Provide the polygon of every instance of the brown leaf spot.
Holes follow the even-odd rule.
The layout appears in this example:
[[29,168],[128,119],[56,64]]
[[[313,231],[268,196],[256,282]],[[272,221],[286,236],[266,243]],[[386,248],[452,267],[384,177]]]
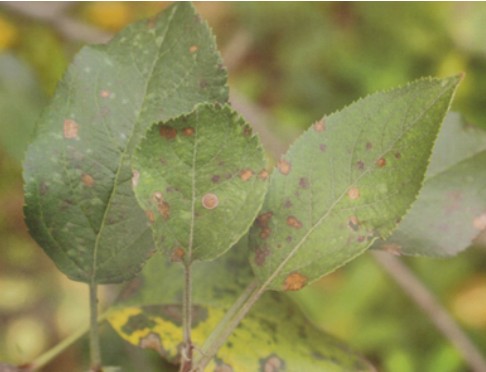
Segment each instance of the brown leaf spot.
[[146,336],[140,339],[139,343],[139,347],[143,349],[152,349],[156,351],[160,354],[164,354],[164,350],[162,346],[160,337],[158,334],[150,332],[147,336]]
[[384,244],[381,246],[381,250],[397,256],[401,256],[401,251],[402,247],[398,244],[394,243],[386,243],[388,244]]
[[139,181],[140,175],[140,174],[137,170],[133,170],[132,175],[132,185],[134,188],[137,187]]
[[300,178],[299,182],[299,186],[304,189],[308,189],[310,187],[310,183],[308,179],[309,178],[303,177],[301,178]]
[[218,175],[214,175],[213,177],[212,175],[211,181],[214,183],[218,183],[220,181],[221,177]]
[[78,132],[79,126],[74,120],[70,119],[65,119],[63,125],[63,132],[64,138],[69,139],[74,139],[78,137]]
[[245,125],[243,129],[243,135],[246,137],[250,137],[252,134],[252,130],[250,126],[246,125]]
[[286,175],[288,175],[291,169],[291,164],[285,160],[284,159],[280,159],[277,165],[278,170],[283,174]]
[[269,237],[271,233],[271,229],[268,227],[263,227],[261,230],[260,235],[259,235],[261,239],[265,240]]
[[193,45],[189,48],[189,52],[192,53],[194,53],[198,51],[198,46],[194,45]]
[[253,175],[253,171],[249,169],[245,169],[240,172],[240,179],[245,182],[249,180]]
[[100,92],[100,96],[103,98],[109,98],[111,94],[110,91],[106,90],[101,90]]
[[155,204],[156,204],[158,212],[162,215],[162,216],[166,221],[170,216],[170,205],[165,201],[161,192],[156,192],[152,195],[152,199]]
[[183,259],[185,255],[185,251],[180,247],[178,247],[174,249],[171,254],[171,261],[174,262],[181,262]]
[[305,276],[297,272],[295,272],[287,276],[284,283],[284,290],[287,291],[296,291],[301,289],[306,285],[308,278]]
[[366,150],[368,150],[368,151],[372,149],[373,147],[372,143],[371,142],[367,142],[365,146]]
[[283,207],[287,209],[288,209],[292,208],[293,204],[290,199],[288,199],[284,202]]
[[210,210],[215,208],[218,206],[219,202],[218,196],[212,193],[206,193],[202,198],[202,203],[203,207]]
[[474,228],[479,229],[477,230],[482,230],[486,229],[486,213],[484,213],[474,218],[473,223]]
[[260,215],[256,218],[256,225],[262,228],[268,227],[269,222],[273,215],[273,212],[269,211]]
[[348,190],[348,195],[349,199],[353,200],[357,200],[360,196],[360,192],[358,188],[354,187],[353,187]]
[[166,138],[167,140],[171,140],[175,138],[177,135],[177,130],[174,128],[167,125],[161,125],[159,128],[159,130],[160,136]]
[[325,152],[326,150],[326,146],[325,144],[321,144],[319,145],[319,149],[321,152]]
[[360,160],[360,161],[357,162],[356,165],[359,170],[364,170],[365,166],[364,162]]
[[357,217],[353,215],[354,216],[350,216],[348,220],[348,226],[354,231],[358,231],[359,229],[359,221]]
[[91,175],[87,174],[83,174],[81,180],[82,178],[82,183],[87,187],[92,187],[94,184],[95,183],[93,177]]
[[145,210],[145,214],[147,217],[150,223],[153,224],[155,220],[155,216],[152,210]]
[[268,178],[269,174],[269,172],[265,169],[264,169],[259,172],[258,177],[261,180],[266,180]]
[[182,130],[182,134],[187,137],[190,137],[194,135],[195,131],[195,129],[191,127],[187,127]]
[[357,241],[358,243],[362,243],[362,242],[366,241],[366,237],[361,235],[357,237]]
[[257,266],[261,266],[264,265],[265,262],[267,257],[270,253],[270,250],[266,247],[260,248],[260,247],[255,250],[255,263]]
[[394,155],[396,159],[400,159],[401,157],[401,153],[400,152],[396,152]]
[[376,165],[381,168],[385,167],[386,163],[386,159],[384,159],[383,157],[381,158],[376,161]]
[[287,218],[287,225],[293,228],[298,229],[302,228],[303,224],[302,226],[301,220],[300,222],[295,216],[290,216],[288,217]]
[[326,128],[325,129],[325,124],[324,119],[322,119],[314,123],[313,127],[316,132],[323,132]]

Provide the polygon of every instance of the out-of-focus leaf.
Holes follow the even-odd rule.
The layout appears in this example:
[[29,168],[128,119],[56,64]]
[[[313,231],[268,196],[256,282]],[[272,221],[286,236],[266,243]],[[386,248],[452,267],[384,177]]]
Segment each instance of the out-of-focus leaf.
[[209,28],[197,15],[189,3],[176,3],[155,19],[136,23],[119,33],[108,45],[84,47],[79,53],[59,86],[51,103],[41,118],[36,137],[27,154],[24,173],[26,206],[25,210],[26,220],[32,235],[62,271],[74,280],[103,283],[123,281],[137,273],[154,245],[151,232],[143,212],[138,205],[131,189],[130,158],[140,138],[150,124],[172,118],[191,111],[200,102],[214,101],[223,102],[227,101],[226,75]]
[[3,53],[0,57],[0,141],[2,146],[8,154],[20,162],[31,138],[33,131],[34,125],[45,103],[46,99],[31,71],[22,62],[11,55]]
[[[207,367],[207,371],[281,371],[373,371],[372,367],[338,340],[317,330],[286,297],[278,293],[266,293],[246,317]],[[182,288],[182,265],[170,265],[162,255],[157,255],[147,263],[141,277],[128,285],[117,308],[111,311],[108,320],[121,337],[133,344],[158,351],[163,357],[175,363],[180,359],[179,351],[182,344],[181,304]],[[252,277],[251,270],[247,262],[247,239],[245,238],[225,256],[213,261],[195,263],[193,269],[194,297],[192,339],[200,347]]]
[[251,127],[228,106],[215,106],[207,104],[199,106],[192,113],[173,120],[155,125],[149,130],[145,139],[141,141],[139,150],[135,152],[133,164],[135,193],[140,204],[153,224],[154,239],[157,246],[165,251],[175,261],[209,260],[218,256],[234,245],[249,228],[262,205],[267,184],[268,172],[264,169],[265,163],[263,153],[257,137],[251,135]]
[[300,137],[281,160],[272,176],[262,212],[251,231],[251,263],[255,273],[265,287],[274,290],[299,290],[307,284],[342,265],[363,252],[379,237],[387,238],[415,199],[421,186],[435,139],[461,77],[456,76],[445,79],[422,79],[401,88],[371,95],[316,123]]
[[471,243],[486,227],[486,132],[478,128],[469,126],[462,122],[459,114],[449,114],[438,137],[427,173],[424,185],[416,201],[397,229],[389,239],[376,241],[373,247],[379,249],[387,250],[397,254],[418,255],[433,257],[444,257],[453,255],[469,247]]

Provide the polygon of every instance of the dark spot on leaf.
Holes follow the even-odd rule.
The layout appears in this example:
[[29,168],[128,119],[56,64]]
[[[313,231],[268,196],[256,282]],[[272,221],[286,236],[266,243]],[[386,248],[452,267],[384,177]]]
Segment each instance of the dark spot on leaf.
[[214,183],[218,183],[220,181],[221,177],[218,175],[214,175],[213,177],[212,175],[211,181]]
[[319,149],[321,152],[325,152],[326,150],[326,146],[325,144],[321,144],[319,145]]
[[287,161],[283,159],[282,159],[278,162],[277,167],[281,174],[288,175],[290,172],[291,168],[291,164]]
[[245,169],[240,172],[240,179],[245,182],[249,180],[253,175],[253,171],[250,169]]
[[111,94],[108,90],[101,90],[100,93],[100,97],[105,98],[109,98]]
[[265,240],[269,237],[271,233],[271,229],[268,227],[263,227],[261,230],[260,234],[260,238],[264,240]]
[[258,216],[255,222],[256,222],[256,225],[262,228],[267,227],[273,215],[273,212],[269,211]]
[[195,129],[191,127],[187,127],[182,130],[182,134],[187,137],[190,137],[194,135],[195,131]]
[[349,199],[353,200],[357,200],[360,196],[360,192],[358,188],[357,187],[353,187],[349,189],[347,194],[348,194]]
[[382,250],[394,255],[399,256],[401,256],[401,251],[402,247],[398,244],[394,243],[386,243],[388,244],[384,244],[380,247],[381,249]]
[[322,119],[314,123],[313,127],[316,132],[323,132],[325,129],[325,124],[324,119]]
[[95,183],[93,177],[91,175],[87,174],[83,174],[81,180],[82,178],[82,183],[87,187],[92,187],[94,184]]
[[146,314],[141,313],[140,314],[134,315],[128,318],[128,320],[121,329],[123,332],[129,335],[138,330],[142,330],[148,328],[150,329],[156,325],[156,322],[145,315]]
[[[182,305],[176,304],[172,304],[170,305],[152,305],[144,306],[143,309],[145,313],[151,316],[161,317],[165,320],[169,321],[178,326],[182,326]],[[193,317],[192,318],[192,326],[195,327],[200,323],[206,320],[208,316],[208,312],[206,308],[198,305],[193,305],[192,310]]]
[[159,128],[159,130],[160,136],[168,140],[170,140],[174,139],[177,135],[177,130],[174,128],[167,125],[161,125]]
[[303,177],[301,178],[300,178],[299,182],[299,186],[304,189],[308,189],[310,185],[310,183],[308,179],[309,178]]
[[264,169],[260,171],[258,177],[261,180],[266,180],[268,178],[269,174],[269,172],[265,169]]
[[361,243],[365,241],[366,239],[366,237],[361,235],[357,237],[357,242]]
[[166,220],[170,217],[170,205],[165,201],[161,192],[154,192],[152,196],[152,200],[154,204],[155,204],[160,215]]
[[287,199],[283,205],[284,208],[288,209],[292,207],[293,205],[293,204],[290,199]]
[[286,368],[284,360],[279,357],[278,355],[274,354],[272,354],[266,358],[259,361],[260,363],[260,372],[281,372],[285,371]]
[[356,164],[358,169],[360,170],[364,170],[365,166],[364,162],[360,160],[360,162],[359,160]]
[[171,261],[174,262],[181,262],[183,259],[185,255],[185,252],[183,248],[182,247],[178,247],[174,249],[173,248],[171,255]]
[[257,266],[261,266],[264,265],[265,262],[268,255],[270,255],[270,250],[266,246],[264,247],[258,247],[255,251],[255,263]]
[[376,161],[376,165],[381,168],[383,168],[386,164],[386,159],[384,159],[383,157],[381,158]]
[[189,49],[190,53],[194,53],[197,52],[198,48],[198,46],[194,45],[192,45]]
[[288,236],[287,235],[286,240],[288,243],[292,242],[293,239],[292,236]]
[[397,152],[394,154],[396,159],[400,159],[401,157],[401,153],[399,152]]
[[350,216],[348,220],[348,226],[354,231],[358,231],[360,226],[359,221],[357,217],[353,215],[354,216]]
[[299,220],[294,216],[290,216],[288,217],[287,218],[287,225],[293,228],[298,229],[302,228],[303,225],[302,224],[300,220]]
[[201,199],[203,207],[210,210],[215,208],[218,206],[219,202],[218,196],[212,193],[207,193]]
[[63,132],[64,138],[69,139],[74,139],[78,137],[78,132],[79,126],[74,120],[70,119],[65,119],[63,125]]
[[370,150],[374,147],[373,146],[371,142],[367,142],[365,146],[366,150]]

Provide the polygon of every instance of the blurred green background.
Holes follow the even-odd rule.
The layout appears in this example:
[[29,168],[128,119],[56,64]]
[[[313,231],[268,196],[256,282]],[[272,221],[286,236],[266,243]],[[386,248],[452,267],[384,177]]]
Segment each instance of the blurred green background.
[[[486,128],[486,3],[247,3],[197,3],[196,7],[213,28],[229,69],[231,91],[251,103],[244,106],[243,116],[257,107],[274,142],[287,144],[312,122],[373,91],[391,88],[423,76],[445,76],[465,71],[466,77],[460,87],[453,106],[471,124]],[[87,322],[88,310],[86,285],[67,280],[30,238],[23,222],[21,161],[37,118],[73,56],[87,42],[103,42],[130,22],[155,14],[169,3],[76,2],[40,4],[28,3],[0,3],[0,361],[27,363]],[[458,353],[369,255],[365,255],[293,297],[316,325],[342,338],[368,358],[380,371],[403,372],[413,371],[448,372],[468,370]],[[486,355],[486,251],[473,248],[450,260],[405,259],[417,274],[436,295]],[[126,371],[157,371],[165,369],[154,353],[136,350],[119,339],[108,326],[102,326],[104,364],[123,365]],[[87,341],[82,339],[48,366],[45,371],[82,371],[87,359]],[[105,291],[104,300],[108,303],[111,291]]]

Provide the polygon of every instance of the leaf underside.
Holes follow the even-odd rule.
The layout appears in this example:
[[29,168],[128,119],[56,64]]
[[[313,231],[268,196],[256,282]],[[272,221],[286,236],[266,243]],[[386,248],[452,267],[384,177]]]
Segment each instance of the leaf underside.
[[[350,350],[341,342],[328,335],[317,330],[284,295],[276,293],[268,293],[263,296],[220,350],[217,355],[207,367],[208,371],[219,370],[250,371],[269,370],[308,371],[370,371],[374,370],[366,361]],[[117,308],[112,311],[107,320],[121,337],[133,344],[141,347],[154,349],[169,361],[177,364],[180,360],[179,350],[182,344],[181,309],[180,299],[182,295],[182,267],[178,265],[170,265],[162,255],[157,255],[145,265],[141,278],[128,285]],[[251,269],[247,264],[248,239],[244,238],[230,252],[214,261],[195,263],[193,267],[194,283],[194,297],[192,339],[196,346],[201,346],[252,277]]]
[[131,186],[130,158],[140,138],[151,123],[172,118],[191,111],[197,103],[210,101],[225,102],[227,98],[226,75],[212,35],[206,24],[201,21],[190,4],[177,3],[152,20],[138,22],[128,27],[106,45],[85,47],[78,53],[59,86],[51,102],[40,119],[35,140],[28,149],[24,166],[26,222],[33,237],[62,271],[72,279],[87,282],[109,283],[123,281],[137,273],[153,247],[151,232],[143,212],[136,202]]
[[446,257],[456,254],[470,246],[473,241],[486,227],[486,132],[478,128],[465,125],[458,114],[449,114],[438,137],[426,175],[424,185],[417,199],[392,236],[385,241],[377,240],[372,247],[399,254],[434,257]]
[[434,142],[460,77],[453,77],[445,79],[423,79],[398,89],[371,95],[316,123],[301,136],[279,162],[270,180],[269,189],[262,210],[251,231],[251,263],[255,273],[266,288],[276,290],[297,290],[335,269],[366,250],[377,237],[387,238],[414,201],[421,186]]
[[186,261],[214,259],[235,244],[249,228],[262,204],[267,184],[268,172],[264,169],[265,163],[263,153],[257,137],[252,136],[250,126],[227,106],[199,105],[194,112],[152,127],[136,152],[133,161],[135,193],[153,228],[156,245],[174,261]]

